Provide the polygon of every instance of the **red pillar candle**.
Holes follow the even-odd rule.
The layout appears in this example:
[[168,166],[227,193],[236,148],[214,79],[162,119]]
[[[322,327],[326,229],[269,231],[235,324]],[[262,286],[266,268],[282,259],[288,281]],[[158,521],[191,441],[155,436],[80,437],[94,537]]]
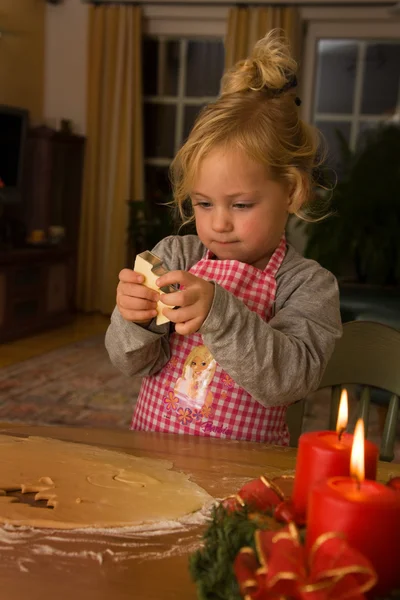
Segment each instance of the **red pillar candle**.
[[384,594],[389,591],[400,587],[400,570],[394,566],[394,562],[400,554],[400,499],[398,493],[386,486],[375,481],[362,481],[359,486],[357,481],[349,477],[335,477],[321,483],[312,489],[309,502],[307,522],[306,544],[309,549],[315,540],[323,533],[332,531],[342,532],[346,535],[349,545],[360,551],[364,556],[370,560],[378,575],[378,582],[374,592],[378,594]]
[[[302,434],[299,440],[299,446],[296,461],[296,467],[293,492],[292,497],[296,516],[305,517],[307,510],[307,505],[310,492],[315,485],[333,476],[350,476],[350,456],[354,436],[350,434],[343,434],[340,439],[335,431],[321,431]],[[378,455],[378,447],[370,442],[365,442],[365,466],[366,478],[372,480],[376,479]]]
[[[305,519],[309,494],[314,485],[331,477],[342,475],[346,476],[350,475],[350,457],[354,435],[343,433],[347,425],[348,417],[348,407],[347,392],[344,388],[341,395],[336,432],[330,431],[323,431],[306,433],[300,436],[297,456],[295,477],[292,497],[295,513],[298,520]],[[376,479],[378,455],[378,447],[370,442],[365,442],[365,469],[367,479]]]
[[335,477],[320,483],[311,490],[307,515],[306,545],[309,549],[320,535],[327,532],[342,532],[347,538],[350,545],[361,552],[370,560],[378,575],[378,582],[373,592],[377,594],[383,594],[400,587],[400,570],[394,566],[393,559],[400,555],[400,495],[392,489],[375,481],[364,480],[363,447],[363,423],[360,419],[356,428],[351,459],[351,473],[354,477]]

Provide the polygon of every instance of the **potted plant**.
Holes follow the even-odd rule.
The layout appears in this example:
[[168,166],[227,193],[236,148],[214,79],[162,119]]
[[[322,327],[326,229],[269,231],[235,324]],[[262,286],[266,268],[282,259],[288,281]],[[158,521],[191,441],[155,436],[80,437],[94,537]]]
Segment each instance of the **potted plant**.
[[380,286],[399,286],[400,279],[400,127],[393,123],[385,123],[367,131],[361,138],[356,151],[351,151],[345,139],[338,132],[344,169],[343,177],[333,188],[331,195],[331,216],[321,221],[305,225],[307,239],[305,255],[316,260],[331,271],[341,280],[349,268],[354,274],[356,282],[364,284],[376,284]]
[[188,224],[182,227],[177,208],[171,205],[171,196],[163,198],[157,198],[157,203],[153,199],[149,199],[137,201],[129,201],[129,218],[128,233],[129,243],[131,250],[135,255],[146,250],[150,250],[162,239],[170,235],[184,235],[196,232],[193,224]]

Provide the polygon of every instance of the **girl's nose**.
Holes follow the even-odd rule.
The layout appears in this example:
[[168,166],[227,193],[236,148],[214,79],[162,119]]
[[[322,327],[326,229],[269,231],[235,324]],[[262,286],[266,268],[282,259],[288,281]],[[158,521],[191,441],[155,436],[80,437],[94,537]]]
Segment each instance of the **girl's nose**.
[[212,225],[214,231],[219,232],[229,231],[232,230],[232,222],[231,217],[228,210],[224,209],[215,209],[213,216]]

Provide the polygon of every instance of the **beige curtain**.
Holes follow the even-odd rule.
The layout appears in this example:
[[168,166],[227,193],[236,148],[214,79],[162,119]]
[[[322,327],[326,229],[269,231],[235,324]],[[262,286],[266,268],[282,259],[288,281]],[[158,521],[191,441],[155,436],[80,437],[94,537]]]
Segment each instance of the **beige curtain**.
[[115,295],[119,271],[126,265],[127,255],[128,200],[143,200],[143,156],[141,54],[141,10],[139,6],[104,5],[90,7],[87,91],[87,139],[78,267],[77,307],[85,311],[99,311],[105,314],[111,313],[115,303]]
[[237,61],[246,58],[250,54],[255,42],[261,38],[269,31],[274,28],[280,28],[284,31],[290,43],[294,57],[298,60],[300,57],[301,28],[299,11],[294,7],[264,6],[262,7],[235,7],[231,8],[229,13],[228,28],[225,43],[225,67],[229,68],[234,65]]

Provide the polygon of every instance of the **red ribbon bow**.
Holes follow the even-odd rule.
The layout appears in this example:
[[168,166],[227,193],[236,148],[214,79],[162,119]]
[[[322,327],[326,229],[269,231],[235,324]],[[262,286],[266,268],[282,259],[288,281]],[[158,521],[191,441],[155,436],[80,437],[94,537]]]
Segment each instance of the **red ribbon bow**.
[[247,600],[284,600],[288,598],[295,600],[365,600],[364,593],[375,585],[377,577],[371,563],[359,552],[350,547],[341,534],[329,532],[322,535],[316,540],[308,556],[304,547],[300,542],[296,527],[292,523],[278,531],[256,530],[255,539],[258,558],[251,548],[242,548],[234,561],[234,571],[243,597]]
[[294,522],[298,525],[304,525],[304,518],[296,514],[294,506],[291,499],[285,497],[283,492],[275,482],[263,476],[256,479],[252,480],[243,485],[241,489],[234,495],[229,496],[222,501],[222,504],[228,512],[233,512],[245,506],[252,510],[265,512],[269,510],[277,521],[287,523]]

